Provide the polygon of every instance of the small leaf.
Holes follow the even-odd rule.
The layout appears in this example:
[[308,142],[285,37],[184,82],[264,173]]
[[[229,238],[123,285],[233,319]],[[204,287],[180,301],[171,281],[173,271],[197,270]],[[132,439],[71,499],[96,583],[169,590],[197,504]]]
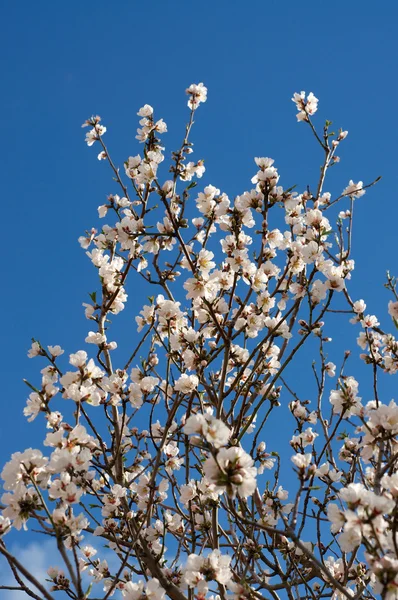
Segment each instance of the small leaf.
[[39,390],[32,385],[25,379],[23,379],[23,381],[30,389],[39,394],[40,392]]

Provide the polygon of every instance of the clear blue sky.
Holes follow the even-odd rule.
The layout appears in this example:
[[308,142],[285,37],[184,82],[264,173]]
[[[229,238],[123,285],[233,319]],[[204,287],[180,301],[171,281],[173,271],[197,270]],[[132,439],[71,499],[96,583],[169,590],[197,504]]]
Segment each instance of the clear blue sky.
[[[97,224],[96,209],[109,193],[118,192],[106,168],[96,160],[97,150],[86,146],[80,124],[92,114],[100,114],[108,128],[107,140],[118,164],[140,150],[134,139],[139,106],[149,102],[166,121],[170,132],[163,138],[169,151],[180,141],[187,114],[184,90],[190,83],[203,81],[209,90],[208,102],[200,108],[193,138],[198,157],[204,157],[207,169],[203,184],[213,183],[232,197],[249,188],[254,169],[253,156],[271,156],[276,160],[285,188],[296,183],[302,189],[317,178],[320,155],[304,124],[296,124],[295,108],[290,99],[294,91],[313,91],[320,101],[317,123],[327,117],[350,133],[340,152],[342,160],[325,189],[339,192],[351,179],[369,181],[382,174],[382,182],[357,203],[353,254],[358,264],[354,279],[355,298],[366,297],[370,311],[384,316],[388,297],[382,286],[386,269],[398,274],[396,243],[397,201],[397,44],[396,29],[398,6],[392,1],[375,3],[368,0],[317,2],[301,5],[294,0],[209,1],[113,1],[30,2],[25,0],[0,3],[2,91],[1,102],[2,288],[2,417],[0,421],[0,461],[2,465],[12,451],[38,445],[41,426],[27,426],[22,411],[28,391],[22,382],[23,376],[35,383],[40,365],[25,358],[32,335],[46,344],[60,344],[69,352],[81,349],[88,328],[80,306],[95,285],[94,273],[76,241],[85,229]],[[130,336],[135,336],[134,311],[130,307]],[[354,330],[350,345],[355,348]]]

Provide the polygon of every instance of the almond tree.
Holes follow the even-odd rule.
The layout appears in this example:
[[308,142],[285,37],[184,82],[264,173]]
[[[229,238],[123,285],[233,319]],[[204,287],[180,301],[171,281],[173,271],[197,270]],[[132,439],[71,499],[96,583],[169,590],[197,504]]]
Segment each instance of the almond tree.
[[[213,185],[194,190],[205,169],[203,160],[192,161],[191,132],[199,105],[207,100],[207,88],[201,83],[187,88],[189,117],[181,147],[171,155],[169,180],[160,175],[165,155],[161,137],[168,129],[149,104],[138,110],[141,153],[126,160],[123,175],[113,161],[104,140],[106,129],[97,115],[87,120],[86,143],[99,149],[98,160],[108,163],[117,189],[97,211],[108,222],[78,239],[98,273],[99,284],[84,312],[90,324],[83,351],[80,343],[64,361],[64,350],[34,340],[28,356],[44,359],[40,383],[27,383],[31,391],[24,412],[29,421],[43,417],[47,430],[43,448],[14,453],[2,472],[4,492],[0,520],[0,550],[17,583],[1,589],[18,589],[32,598],[51,600],[57,596],[78,600],[118,598],[163,600],[245,599],[398,598],[398,443],[398,406],[379,397],[378,378],[382,373],[394,374],[398,368],[397,341],[381,328],[376,316],[367,314],[365,301],[350,297],[353,207],[373,183],[350,182],[336,198],[324,189],[327,172],[340,161],[336,153],[348,131],[332,132],[329,120],[319,132],[312,121],[319,102],[313,94],[293,94],[298,120],[310,129],[322,154],[320,178],[301,193],[279,185],[279,174],[271,158],[255,158],[257,169],[251,188],[232,199]],[[333,311],[357,327],[362,360],[369,366],[369,378],[364,383],[362,403],[347,351],[338,367],[327,359],[330,332],[327,322]],[[12,529],[34,531],[53,540],[55,550],[45,583],[40,581],[9,551],[6,534]],[[116,367],[111,357],[117,345],[112,339],[112,322],[127,305],[127,291],[141,293],[143,302],[129,352]],[[306,361],[312,366],[314,391],[310,400],[301,400],[293,377]],[[270,446],[273,415],[282,414],[281,434],[290,445],[290,456]],[[386,286],[391,294],[388,310],[394,325],[398,326],[398,299],[395,279],[389,275]],[[145,302],[148,289],[154,294]]]

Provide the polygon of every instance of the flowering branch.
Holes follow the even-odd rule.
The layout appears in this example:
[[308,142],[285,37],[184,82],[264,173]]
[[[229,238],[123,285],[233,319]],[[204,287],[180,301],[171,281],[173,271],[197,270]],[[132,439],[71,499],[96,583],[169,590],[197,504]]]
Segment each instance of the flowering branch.
[[[385,404],[379,388],[381,376],[398,372],[398,341],[383,330],[376,315],[367,314],[364,300],[352,300],[349,290],[352,271],[354,207],[374,183],[350,182],[335,200],[325,190],[329,169],[340,162],[336,150],[347,137],[347,131],[331,132],[328,120],[319,134],[314,117],[319,101],[313,94],[294,94],[298,121],[307,124],[323,154],[319,178],[301,193],[279,184],[280,176],[272,158],[257,157],[251,188],[231,199],[212,184],[192,194],[205,171],[204,160],[192,160],[192,138],[198,109],[208,98],[203,82],[187,88],[189,115],[181,147],[168,158],[161,141],[168,128],[147,103],[139,111],[137,138],[143,152],[124,161],[126,185],[103,140],[107,130],[97,115],[87,120],[86,143],[102,147],[97,159],[107,162],[123,196],[112,193],[98,209],[99,218],[110,220],[100,228],[93,228],[78,239],[98,274],[99,286],[84,306],[91,327],[85,339],[88,349],[71,352],[67,362],[62,348],[34,341],[28,355],[45,361],[40,384],[27,383],[30,393],[24,413],[30,422],[41,415],[46,422],[45,452],[36,448],[14,453],[2,472],[4,493],[0,511],[0,549],[21,589],[33,598],[51,599],[58,590],[73,600],[107,600],[115,595],[128,600],[236,600],[286,597],[290,599],[398,598],[398,408],[394,401]],[[46,585],[7,551],[2,538],[12,529],[33,528],[54,541],[54,559],[65,567],[49,566]],[[339,361],[340,369],[329,359],[331,316],[346,319],[359,329],[360,357],[369,368],[369,381],[364,381],[366,401],[359,397],[359,383],[353,375],[349,349]],[[131,320],[126,320],[122,345],[110,339],[113,322],[126,307],[130,295],[149,298],[135,317],[137,331],[131,332]],[[398,296],[395,279],[388,275],[386,287],[392,296],[387,308],[394,327],[398,327]],[[333,205],[347,198],[347,207],[338,213]],[[162,168],[167,161],[171,179],[163,179]]]

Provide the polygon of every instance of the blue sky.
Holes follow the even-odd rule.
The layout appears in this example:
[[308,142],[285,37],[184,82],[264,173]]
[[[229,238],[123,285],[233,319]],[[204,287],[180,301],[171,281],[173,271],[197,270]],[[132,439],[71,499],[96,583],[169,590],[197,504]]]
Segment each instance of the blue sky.
[[[398,274],[396,259],[397,184],[396,149],[397,56],[396,27],[398,8],[391,2],[350,1],[318,2],[303,7],[294,1],[182,1],[48,2],[31,3],[26,0],[3,3],[0,8],[2,93],[0,110],[2,177],[3,290],[2,417],[0,424],[0,462],[5,463],[12,451],[39,445],[41,426],[27,426],[22,411],[28,391],[22,382],[23,376],[35,383],[41,366],[25,357],[32,335],[46,344],[61,344],[68,353],[84,347],[83,341],[88,328],[80,305],[96,285],[95,274],[76,241],[85,229],[97,224],[96,209],[115,188],[108,171],[96,159],[97,151],[86,147],[80,124],[92,114],[100,114],[108,128],[107,142],[118,164],[140,150],[134,138],[139,107],[148,102],[168,124],[169,132],[164,139],[168,151],[176,148],[182,136],[187,113],[184,90],[190,83],[203,81],[209,90],[207,103],[200,108],[193,137],[197,157],[204,157],[207,171],[200,185],[212,183],[233,197],[250,187],[250,177],[255,173],[254,156],[273,156],[285,187],[297,184],[300,190],[316,179],[321,158],[315,143],[303,124],[296,124],[295,108],[290,99],[294,91],[313,91],[320,100],[317,124],[326,118],[350,132],[340,151],[342,162],[333,171],[327,190],[338,192],[352,179],[368,182],[383,174],[383,180],[357,203],[353,253],[358,266],[353,279],[354,296],[367,298],[369,311],[385,318],[388,296],[383,286],[386,269]],[[133,302],[130,309],[130,336],[135,335]],[[392,380],[384,386],[390,398],[394,392]],[[355,332],[351,332],[350,346],[355,349]]]

